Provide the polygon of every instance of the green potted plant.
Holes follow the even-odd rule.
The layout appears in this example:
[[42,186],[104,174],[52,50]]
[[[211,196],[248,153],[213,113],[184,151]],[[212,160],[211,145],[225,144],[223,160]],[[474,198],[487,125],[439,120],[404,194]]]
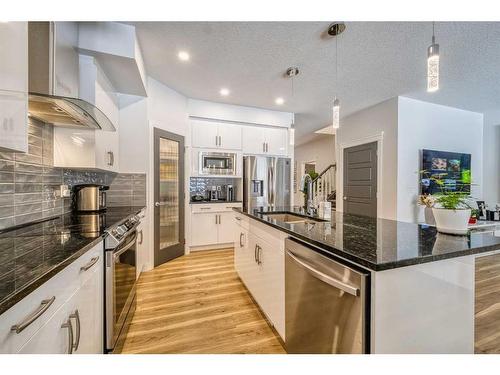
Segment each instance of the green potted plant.
[[438,231],[443,233],[456,234],[466,234],[468,230],[468,225],[471,214],[470,196],[466,193],[458,191],[452,192],[444,192],[435,195],[435,202],[433,208],[432,208]]

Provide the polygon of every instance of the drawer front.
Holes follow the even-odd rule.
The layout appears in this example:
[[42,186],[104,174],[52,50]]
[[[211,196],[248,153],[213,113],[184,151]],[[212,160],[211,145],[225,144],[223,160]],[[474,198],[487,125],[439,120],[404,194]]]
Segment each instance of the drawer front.
[[[99,256],[98,260],[91,268],[98,266],[102,260],[103,244],[101,240],[95,247],[91,249],[56,275],[46,282],[0,316],[0,353],[15,353],[39,330],[85,281],[91,274],[90,270],[82,272],[81,267],[88,266],[92,258]],[[18,325],[29,320],[30,315],[40,311],[44,311],[25,328],[25,329],[18,333],[11,330],[11,326]]]
[[245,230],[249,230],[250,225],[249,222],[249,218],[246,216],[242,214],[235,211],[234,214],[234,219],[237,225],[238,225],[245,229]]
[[225,203],[220,203],[198,204],[191,204],[191,212],[194,213],[220,212],[226,212],[231,211],[235,208],[241,208],[243,203],[237,202],[227,202]]

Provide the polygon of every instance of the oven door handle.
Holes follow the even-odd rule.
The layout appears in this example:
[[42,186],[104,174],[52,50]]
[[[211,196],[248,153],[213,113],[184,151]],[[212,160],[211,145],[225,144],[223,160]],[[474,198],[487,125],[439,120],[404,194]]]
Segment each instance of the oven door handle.
[[118,251],[114,253],[113,254],[113,259],[115,259],[125,252],[133,246],[135,245],[137,237],[137,234],[135,234],[134,239],[130,241],[127,245]]

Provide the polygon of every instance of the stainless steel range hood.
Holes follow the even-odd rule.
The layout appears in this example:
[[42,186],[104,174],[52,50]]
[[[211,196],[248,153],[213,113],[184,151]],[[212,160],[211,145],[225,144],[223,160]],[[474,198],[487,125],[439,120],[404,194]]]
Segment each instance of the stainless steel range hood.
[[[28,111],[30,116],[44,122],[63,127],[71,127],[97,129],[111,131],[116,131],[114,125],[102,111],[90,102],[74,97],[56,95],[55,89],[56,83],[65,88],[61,83],[61,76],[77,86],[73,90],[67,88],[68,92],[78,96],[78,56],[71,45],[64,45],[64,35],[56,31],[56,24],[52,22],[28,22],[29,44],[29,94]],[[72,67],[71,60],[72,54],[77,57]],[[57,58],[60,52],[62,59]]]

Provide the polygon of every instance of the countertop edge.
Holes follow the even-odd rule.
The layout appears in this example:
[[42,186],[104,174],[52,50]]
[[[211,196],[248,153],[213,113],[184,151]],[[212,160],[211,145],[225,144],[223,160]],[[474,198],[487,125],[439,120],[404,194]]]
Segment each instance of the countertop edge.
[[293,237],[322,251],[336,255],[354,264],[375,272],[382,271],[411,266],[455,258],[500,250],[500,245],[491,245],[469,249],[460,250],[455,252],[430,256],[423,258],[404,259],[396,262],[389,262],[382,264],[376,264],[359,258],[354,255],[348,253],[320,242],[311,239],[263,219],[256,215],[247,212],[238,208],[233,208],[233,210],[259,222],[265,224],[288,234]]
[[2,314],[19,302],[35,290],[60,272],[83,255],[88,251],[104,240],[105,233],[84,246],[60,263],[54,266],[54,267],[27,284],[21,289],[8,296],[7,298],[0,302],[0,315]]

